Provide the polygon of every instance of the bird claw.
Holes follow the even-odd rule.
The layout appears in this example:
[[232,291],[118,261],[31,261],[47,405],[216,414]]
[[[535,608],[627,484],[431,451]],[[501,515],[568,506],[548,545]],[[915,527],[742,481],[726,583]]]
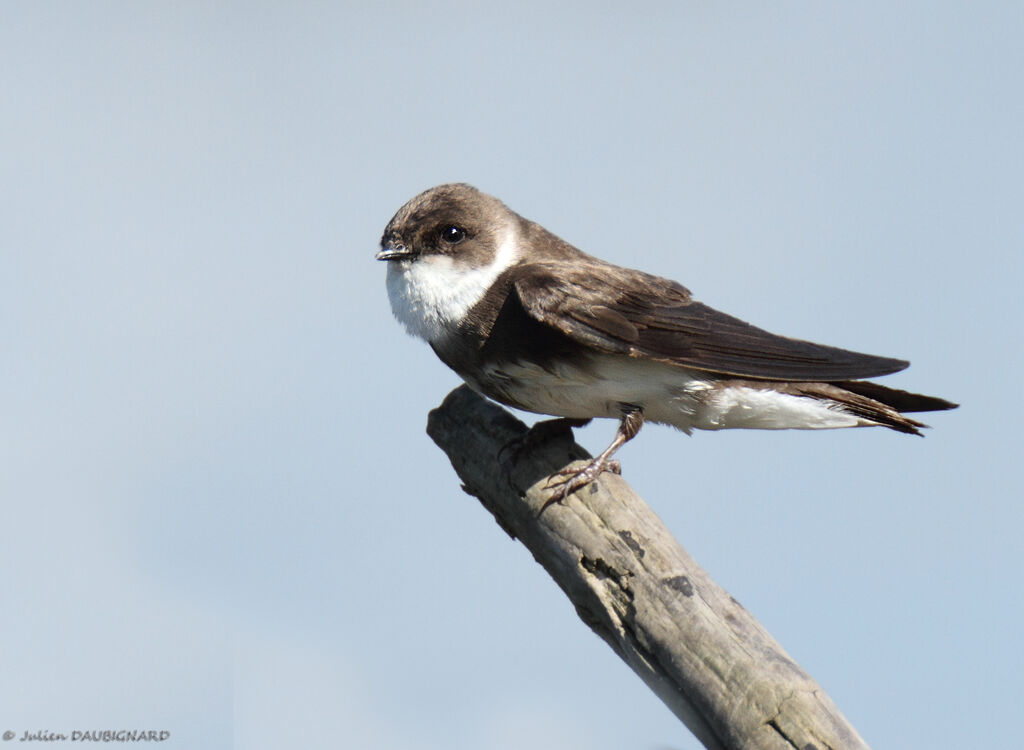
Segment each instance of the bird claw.
[[[573,468],[567,467],[553,473],[550,477],[561,476],[575,477],[593,470],[593,474],[588,483],[594,479],[601,473],[608,472],[621,475],[621,462],[615,458],[602,463],[600,460],[594,460],[590,462],[582,469],[578,470]],[[550,483],[545,487],[551,487]]]
[[559,503],[576,491],[592,483],[601,474],[607,471],[616,474],[621,474],[621,463],[617,460],[602,460],[600,457],[591,461],[581,469],[566,467],[550,475],[543,489],[553,489],[551,496],[543,503],[540,510],[541,513],[552,504]]

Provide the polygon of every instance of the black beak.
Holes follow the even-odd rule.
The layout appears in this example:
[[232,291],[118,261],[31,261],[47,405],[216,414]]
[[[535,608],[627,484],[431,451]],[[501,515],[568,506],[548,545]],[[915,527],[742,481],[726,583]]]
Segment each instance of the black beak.
[[418,254],[416,252],[400,244],[393,244],[390,240],[382,245],[381,250],[376,254],[375,259],[386,261],[412,258]]

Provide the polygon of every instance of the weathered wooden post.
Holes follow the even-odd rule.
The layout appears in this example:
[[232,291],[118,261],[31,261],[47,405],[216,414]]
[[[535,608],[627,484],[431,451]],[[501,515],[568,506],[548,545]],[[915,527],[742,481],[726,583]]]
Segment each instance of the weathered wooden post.
[[796,664],[754,618],[699,567],[638,495],[618,476],[609,474],[542,512],[547,477],[572,461],[590,458],[573,440],[570,429],[528,433],[526,426],[503,409],[461,385],[429,416],[427,433],[447,453],[467,492],[477,497],[508,533],[522,542],[573,602],[581,619],[629,665],[707,747],[734,750],[865,750],[866,744],[813,679]]

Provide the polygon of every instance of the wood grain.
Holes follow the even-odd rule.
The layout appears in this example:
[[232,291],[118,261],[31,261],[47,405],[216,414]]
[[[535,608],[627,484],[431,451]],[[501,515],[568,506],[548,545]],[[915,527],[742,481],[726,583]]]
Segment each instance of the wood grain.
[[572,462],[590,457],[574,442],[570,428],[559,424],[529,430],[508,412],[463,386],[450,393],[441,406],[430,413],[427,430],[432,439],[446,452],[466,491],[478,498],[507,533],[522,542],[572,601],[581,619],[625,661],[708,748],[755,750],[867,749],[866,745],[817,683],[787,655],[755,618],[715,582],[678,543],[653,512],[622,478],[609,473],[541,513],[549,475]]

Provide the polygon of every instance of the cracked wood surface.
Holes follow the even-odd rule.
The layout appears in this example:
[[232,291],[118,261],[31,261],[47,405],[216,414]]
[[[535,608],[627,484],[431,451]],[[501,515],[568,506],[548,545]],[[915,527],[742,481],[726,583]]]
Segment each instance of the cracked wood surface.
[[628,664],[708,748],[779,750],[867,749],[866,744],[813,679],[796,664],[752,616],[701,569],[624,479],[610,473],[539,514],[547,495],[543,486],[553,472],[589,455],[575,443],[568,427],[528,432],[526,426],[503,409],[461,385],[429,416],[427,433],[447,453],[466,491],[479,499],[505,531],[522,542],[568,596],[582,620]]

